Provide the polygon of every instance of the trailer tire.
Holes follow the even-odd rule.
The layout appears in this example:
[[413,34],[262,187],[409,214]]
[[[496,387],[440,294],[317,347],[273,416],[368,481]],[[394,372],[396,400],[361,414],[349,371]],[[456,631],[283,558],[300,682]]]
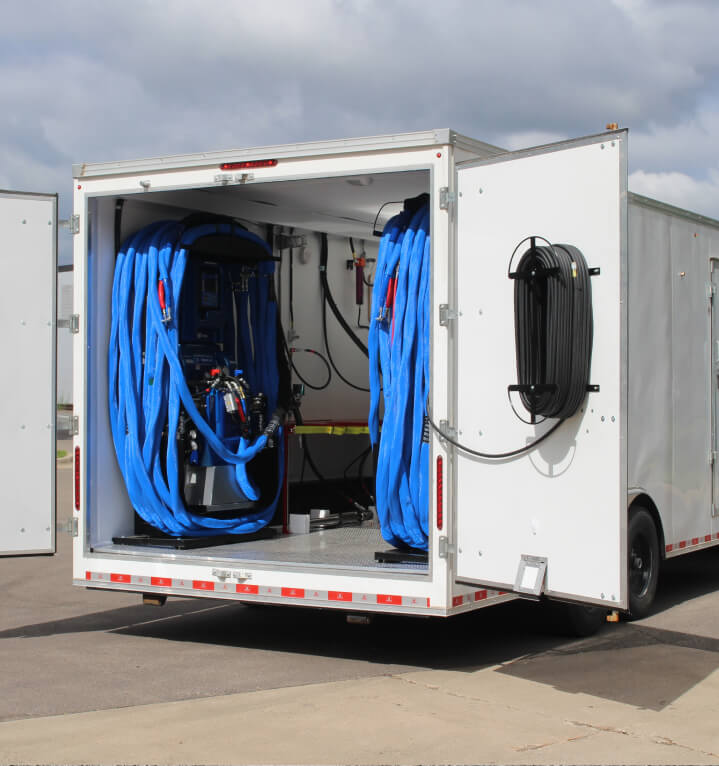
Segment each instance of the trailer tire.
[[642,619],[650,614],[656,593],[658,583],[660,563],[659,537],[654,519],[649,511],[641,506],[633,506],[629,513],[627,556],[629,604],[629,619]]

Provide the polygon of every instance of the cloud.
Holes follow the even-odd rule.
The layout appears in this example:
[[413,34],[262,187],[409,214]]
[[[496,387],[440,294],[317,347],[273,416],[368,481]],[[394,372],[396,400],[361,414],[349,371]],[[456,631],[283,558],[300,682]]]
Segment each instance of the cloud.
[[632,128],[631,169],[648,173],[679,172],[705,184],[716,153],[710,137],[717,134],[719,83],[715,31],[719,26],[719,3],[694,1],[594,0],[511,0],[448,0],[441,4],[401,0],[275,0],[271,3],[186,0],[123,0],[48,2],[5,2],[0,42],[0,140],[1,180],[15,187],[54,182],[67,206],[70,162],[105,160],[450,126],[473,137],[511,148],[600,131],[609,120]]

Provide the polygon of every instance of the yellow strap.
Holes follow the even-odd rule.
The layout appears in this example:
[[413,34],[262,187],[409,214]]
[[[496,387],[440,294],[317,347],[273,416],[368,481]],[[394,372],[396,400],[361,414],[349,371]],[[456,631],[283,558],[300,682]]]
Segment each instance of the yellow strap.
[[368,426],[349,426],[327,424],[323,425],[296,425],[294,429],[294,433],[299,435],[308,434],[320,434],[341,436],[342,435],[349,435],[368,434],[369,430]]

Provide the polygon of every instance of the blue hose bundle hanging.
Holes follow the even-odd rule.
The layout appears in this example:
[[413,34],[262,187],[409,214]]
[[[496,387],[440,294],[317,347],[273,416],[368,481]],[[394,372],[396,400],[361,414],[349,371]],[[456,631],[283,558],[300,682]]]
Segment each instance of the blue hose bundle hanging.
[[[189,226],[177,221],[160,221],[144,228],[128,239],[118,252],[112,291],[112,312],[108,362],[110,419],[115,450],[131,503],[142,519],[168,535],[189,537],[252,533],[265,526],[272,518],[280,496],[284,465],[281,419],[276,408],[280,388],[277,353],[277,308],[271,283],[274,270],[271,250],[261,238],[230,223],[205,223]],[[248,280],[239,316],[252,318],[253,337],[244,324],[236,343],[242,357],[243,375],[254,390],[266,392],[267,412],[274,413],[266,430],[252,438],[237,437],[230,448],[201,413],[188,386],[179,352],[178,310],[189,250],[200,238],[214,235],[237,237],[265,250],[268,259],[259,261]],[[248,463],[273,441],[277,446],[277,490],[266,506],[235,518],[218,518],[192,513],[186,508],[180,483],[180,461],[176,436],[181,418],[187,416],[217,460],[233,466],[238,495],[249,501],[260,500],[260,493],[248,471]]]
[[[383,538],[395,547],[428,550],[429,445],[425,435],[426,402],[429,383],[429,297],[430,273],[429,205],[423,200],[416,210],[406,204],[404,211],[390,220],[385,227],[380,244],[376,268],[372,313],[368,342],[370,361],[370,396],[369,429],[373,445],[379,444],[376,478],[376,504]],[[384,399],[384,416],[380,434],[380,392]]]

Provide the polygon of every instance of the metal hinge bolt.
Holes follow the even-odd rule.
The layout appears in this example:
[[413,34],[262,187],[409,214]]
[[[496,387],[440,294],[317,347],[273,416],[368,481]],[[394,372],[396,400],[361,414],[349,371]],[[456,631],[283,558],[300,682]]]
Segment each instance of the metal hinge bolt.
[[73,415],[71,419],[70,433],[72,436],[79,435],[80,430],[79,429],[79,416]]

